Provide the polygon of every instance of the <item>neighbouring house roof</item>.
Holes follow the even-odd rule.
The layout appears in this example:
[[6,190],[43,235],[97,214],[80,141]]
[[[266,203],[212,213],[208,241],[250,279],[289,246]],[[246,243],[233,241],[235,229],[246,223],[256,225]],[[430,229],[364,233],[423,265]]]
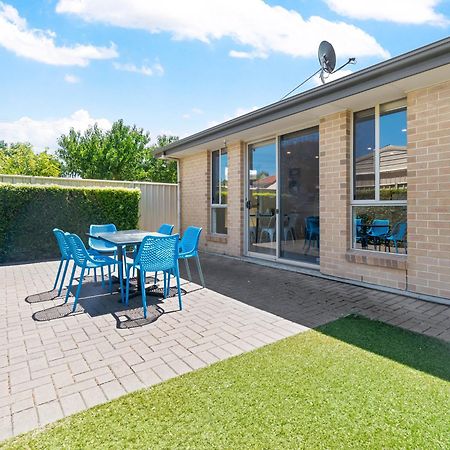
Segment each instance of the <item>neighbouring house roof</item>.
[[[155,152],[158,155],[172,156],[176,157],[178,153],[200,145],[205,145],[213,140],[222,139],[234,134],[326,104],[342,99],[400,80],[445,66],[450,64],[450,37],[449,37],[369,67],[334,81],[309,90],[238,117],[179,140]],[[450,70],[446,79],[450,79]]]

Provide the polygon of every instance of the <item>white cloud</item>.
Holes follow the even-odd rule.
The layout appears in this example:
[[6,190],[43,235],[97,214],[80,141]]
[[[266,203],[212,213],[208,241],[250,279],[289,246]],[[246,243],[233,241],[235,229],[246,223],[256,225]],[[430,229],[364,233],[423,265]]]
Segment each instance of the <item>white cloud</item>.
[[162,76],[164,73],[164,69],[160,63],[156,63],[151,66],[143,65],[139,67],[134,64],[128,63],[123,64],[114,62],[113,65],[116,70],[124,71],[129,72],[141,74],[147,76],[154,76],[152,75]]
[[74,75],[70,74],[66,74],[64,77],[64,79],[67,83],[72,84],[76,84],[80,82],[80,78]]
[[306,20],[296,11],[279,6],[271,6],[261,0],[217,0],[208,2],[203,0],[133,0],[112,2],[108,0],[59,0],[56,7],[57,12],[77,15],[87,21],[104,23],[126,28],[141,29],[154,33],[169,32],[175,40],[198,40],[206,43],[223,38],[229,38],[245,48],[231,50],[230,56],[240,58],[266,57],[272,53],[281,53],[298,57],[316,56],[318,45],[324,39],[333,43],[339,56],[375,56],[385,58],[389,57],[389,53],[371,36],[359,28],[342,22],[333,22],[314,15]]
[[[330,82],[341,78],[351,74],[353,73],[353,71],[349,69],[343,69],[331,74],[324,74],[328,76],[324,77],[325,80],[325,84]],[[318,75],[313,78],[313,83],[317,86],[323,85],[322,84],[322,82],[319,75]]]
[[438,0],[379,0],[375,1],[371,0],[325,0],[330,9],[341,15],[352,18],[365,20],[369,19],[407,24],[427,24],[444,25],[450,22],[443,14],[436,12],[435,7],[442,1]]
[[41,62],[46,64],[62,66],[87,66],[91,60],[98,60],[114,58],[118,56],[115,45],[111,43],[110,47],[98,47],[91,45],[86,45],[76,44],[70,47],[66,46],[57,46],[55,42],[56,34],[49,30],[31,29],[28,25],[25,19],[20,16],[18,10],[11,6],[0,1],[0,45],[19,56]]
[[207,127],[209,128],[218,125],[222,123],[238,117],[254,111],[260,108],[257,106],[247,108],[245,107],[238,107],[232,114],[226,115],[224,116],[222,120],[218,121],[212,121],[208,122]]
[[40,151],[48,147],[52,151],[56,149],[57,145],[57,140],[61,135],[69,132],[71,127],[82,132],[92,125],[97,122],[99,126],[104,129],[110,129],[111,123],[108,119],[91,117],[88,111],[82,109],[75,112],[71,116],[56,119],[36,120],[25,116],[15,121],[9,122],[0,122],[0,139],[9,142],[30,142],[36,150]]
[[187,120],[188,119],[189,119],[196,115],[201,115],[205,112],[202,109],[193,107],[189,112],[182,115],[182,118]]

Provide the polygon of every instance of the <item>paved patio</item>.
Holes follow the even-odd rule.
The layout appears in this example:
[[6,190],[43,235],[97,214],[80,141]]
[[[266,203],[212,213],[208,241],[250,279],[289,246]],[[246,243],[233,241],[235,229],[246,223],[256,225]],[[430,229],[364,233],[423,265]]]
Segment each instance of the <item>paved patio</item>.
[[386,293],[211,255],[201,255],[208,289],[203,289],[195,283],[183,282],[185,310],[177,311],[177,299],[170,299],[163,303],[153,296],[155,307],[165,311],[155,322],[141,320],[140,297],[135,297],[127,308],[118,303],[118,295],[112,296],[88,279],[77,312],[68,316],[60,298],[52,299],[53,293],[45,294],[52,286],[58,262],[50,262],[0,267],[0,440],[29,430],[122,395],[275,341],[352,313],[359,313],[365,316],[450,341],[450,307],[428,303],[397,295]]

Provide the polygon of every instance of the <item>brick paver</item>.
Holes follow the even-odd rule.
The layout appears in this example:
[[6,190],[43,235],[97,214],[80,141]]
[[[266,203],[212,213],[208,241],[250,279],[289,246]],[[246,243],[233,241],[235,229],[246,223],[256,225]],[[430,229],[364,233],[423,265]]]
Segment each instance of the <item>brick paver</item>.
[[450,341],[450,307],[428,303],[398,295],[386,293],[211,255],[201,255],[208,289],[203,289],[197,284],[184,282],[184,311],[178,311],[176,298],[158,304],[166,311],[157,321],[130,328],[122,328],[133,317],[141,318],[140,297],[133,298],[128,308],[118,302],[118,295],[111,296],[98,285],[87,281],[80,300],[80,311],[57,319],[39,322],[31,317],[62,304],[62,298],[33,303],[24,302],[26,296],[46,292],[51,288],[58,262],[0,266],[0,440],[34,428],[133,391],[253,349],[352,313],[359,313],[365,316]]

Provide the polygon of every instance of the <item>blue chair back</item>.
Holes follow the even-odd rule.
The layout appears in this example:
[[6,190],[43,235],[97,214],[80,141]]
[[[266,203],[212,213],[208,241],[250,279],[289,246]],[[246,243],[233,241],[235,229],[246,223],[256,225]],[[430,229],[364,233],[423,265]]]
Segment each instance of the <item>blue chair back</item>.
[[372,222],[371,227],[368,233],[369,234],[376,237],[378,236],[382,236],[386,235],[389,231],[389,220],[387,219],[374,219]]
[[319,234],[319,218],[316,216],[309,216],[305,218],[306,231],[308,234],[317,235]]
[[[101,239],[89,238],[89,246],[90,248],[99,252],[111,252],[115,250],[116,246],[112,244],[102,240]],[[104,233],[111,232],[116,232],[117,230],[115,224],[104,224],[98,225],[93,223],[90,227],[90,234]]]
[[61,230],[57,228],[53,228],[53,232],[56,238],[61,255],[62,260],[67,260],[71,259],[71,254],[70,247],[66,239],[66,234]]
[[90,258],[85,246],[80,237],[75,234],[66,234],[66,238],[73,258],[76,265],[82,267],[86,265],[86,261]]
[[167,270],[174,268],[178,262],[179,248],[179,237],[178,233],[173,235],[163,236],[146,236],[142,242],[135,260],[135,263],[140,265],[140,268],[146,272],[153,272]]
[[168,224],[163,224],[159,227],[158,232],[158,233],[167,235],[171,235],[174,227],[174,225]]
[[198,248],[200,237],[202,231],[202,227],[196,227],[190,226],[186,228],[186,229],[182,237],[180,244],[180,252],[185,256],[198,256]]
[[355,225],[356,237],[360,237],[362,225],[362,219],[360,218],[356,218],[355,221]]
[[399,222],[394,225],[391,235],[392,238],[398,241],[403,241],[405,237],[407,230],[407,223],[403,222]]

